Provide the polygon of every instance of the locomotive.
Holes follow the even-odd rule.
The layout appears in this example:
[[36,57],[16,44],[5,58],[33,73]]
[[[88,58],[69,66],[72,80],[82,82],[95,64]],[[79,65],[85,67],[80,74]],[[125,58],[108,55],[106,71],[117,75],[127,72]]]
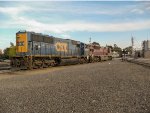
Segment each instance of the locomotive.
[[53,66],[70,63],[82,63],[99,62],[105,60],[110,60],[112,59],[111,52],[110,48],[106,47],[100,47],[100,45],[94,44],[86,44],[82,42],[69,39],[63,39],[51,36],[33,32],[25,31],[20,31],[16,33],[16,56],[12,57],[11,60],[11,67],[13,68],[26,69],[41,68],[46,67]]

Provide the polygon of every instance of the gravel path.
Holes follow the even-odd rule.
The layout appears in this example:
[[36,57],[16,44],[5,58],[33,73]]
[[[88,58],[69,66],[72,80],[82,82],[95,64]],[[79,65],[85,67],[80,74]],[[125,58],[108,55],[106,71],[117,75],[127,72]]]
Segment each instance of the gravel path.
[[100,63],[89,64],[69,66],[60,67],[49,69],[14,73],[17,75],[0,75],[0,113],[150,113],[150,69],[145,67],[140,66],[132,63],[122,62],[117,60],[113,61]]

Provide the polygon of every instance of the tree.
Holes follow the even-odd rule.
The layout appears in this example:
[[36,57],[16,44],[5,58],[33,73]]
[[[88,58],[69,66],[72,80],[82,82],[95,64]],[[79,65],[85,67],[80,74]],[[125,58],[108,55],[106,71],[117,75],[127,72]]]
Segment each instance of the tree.
[[123,50],[115,44],[114,43],[113,51],[120,52]]
[[4,58],[3,57],[3,54],[1,48],[0,50],[0,59]]
[[113,52],[113,47],[111,45],[107,45],[107,47],[111,49],[111,52]]
[[16,46],[12,46],[14,47],[10,47],[9,50],[9,57],[12,57],[16,55]]
[[101,45],[97,42],[94,42],[91,44],[96,45],[100,46]]
[[14,43],[10,42],[10,47],[14,47]]
[[11,41],[10,43],[10,47],[9,47],[5,49],[4,50],[4,57],[7,58],[7,59],[16,55],[16,46],[14,46],[14,45]]
[[113,51],[118,52],[119,55],[122,56],[122,49],[121,48],[116,45],[118,44],[114,44]]
[[4,52],[4,58],[7,58],[8,60],[9,56],[9,48],[5,48],[3,52]]
[[132,52],[132,46],[130,46],[123,49],[126,51],[126,52],[131,54]]

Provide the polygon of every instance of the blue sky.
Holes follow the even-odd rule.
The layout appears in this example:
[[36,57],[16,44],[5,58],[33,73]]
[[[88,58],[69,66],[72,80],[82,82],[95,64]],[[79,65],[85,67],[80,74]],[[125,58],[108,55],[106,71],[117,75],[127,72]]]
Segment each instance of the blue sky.
[[150,2],[128,1],[129,2],[113,1],[106,2],[98,1],[92,2],[88,1],[84,1],[76,2],[78,1],[63,2],[65,1],[57,2],[52,1],[40,2],[41,1],[35,2],[36,1],[31,2],[27,1],[23,2],[16,1],[16,2],[5,1],[5,2],[0,1],[0,48],[3,49],[9,46],[11,42],[15,43],[15,33],[21,30],[33,31],[36,32],[51,35],[62,38],[68,38],[80,41],[87,43],[89,42],[89,38],[91,37],[93,41],[99,42],[102,46],[109,45],[117,44],[118,46],[123,48],[131,45],[131,35],[135,36],[135,47],[140,49],[142,40],[150,39]]

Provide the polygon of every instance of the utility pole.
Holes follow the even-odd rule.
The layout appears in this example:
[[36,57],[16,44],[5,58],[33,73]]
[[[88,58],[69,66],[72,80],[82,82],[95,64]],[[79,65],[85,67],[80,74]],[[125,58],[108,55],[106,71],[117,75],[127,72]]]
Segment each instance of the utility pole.
[[131,36],[131,40],[132,48],[132,57],[134,57],[134,38],[135,37]]

